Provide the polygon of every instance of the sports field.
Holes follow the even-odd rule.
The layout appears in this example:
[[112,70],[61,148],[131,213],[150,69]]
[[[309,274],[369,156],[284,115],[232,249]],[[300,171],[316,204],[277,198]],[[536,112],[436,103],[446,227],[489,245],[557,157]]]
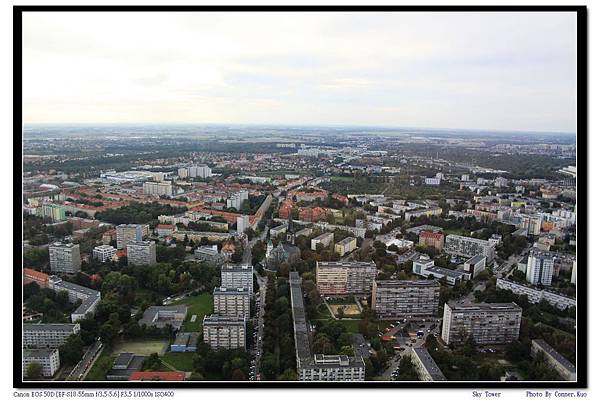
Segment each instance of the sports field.
[[[203,293],[196,296],[186,297],[178,301],[173,303],[173,305],[186,304],[188,308],[187,316],[182,328],[183,331],[192,332],[198,332],[202,324],[202,321],[205,315],[213,312],[213,296],[209,293]],[[192,317],[196,315],[195,319]]]
[[164,354],[168,347],[168,341],[164,340],[139,340],[137,341],[123,341],[119,342],[113,347],[112,354],[117,355],[124,352],[129,352],[133,353],[137,355],[143,355],[147,356],[153,353],[157,353],[160,355]]

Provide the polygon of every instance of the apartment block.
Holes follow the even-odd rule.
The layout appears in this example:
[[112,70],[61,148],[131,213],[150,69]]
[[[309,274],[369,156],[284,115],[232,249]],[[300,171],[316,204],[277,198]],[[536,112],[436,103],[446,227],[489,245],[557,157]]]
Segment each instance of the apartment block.
[[72,274],[81,271],[81,261],[79,244],[66,243],[57,243],[59,242],[49,245],[49,255],[51,271],[57,273],[68,273]]
[[437,315],[439,300],[440,286],[439,282],[432,280],[420,280],[416,281],[400,280],[374,280],[372,292],[372,307],[376,312],[378,317],[382,319],[391,319],[408,318],[424,316],[433,316]]
[[149,265],[156,264],[156,243],[152,241],[130,241],[127,246],[127,260],[129,265]]
[[519,338],[522,309],[514,303],[482,303],[465,305],[452,303],[445,303],[441,338],[446,344],[463,343],[472,336],[476,344],[507,344]]
[[250,308],[251,296],[247,288],[234,288],[218,287],[213,290],[214,308],[214,313],[223,316],[242,317],[246,319],[250,319]]
[[310,346],[308,325],[307,324],[301,286],[301,279],[297,272],[290,272],[289,278],[292,314],[296,355],[296,368],[299,381],[365,381],[365,364],[361,355],[355,354],[354,356],[340,355],[335,355],[313,354]]
[[440,232],[436,232],[424,230],[419,232],[419,246],[432,247],[442,252],[444,245],[444,234]]
[[101,246],[96,246],[93,250],[93,259],[97,259],[101,262],[103,262],[110,261],[117,251],[117,249],[109,245],[99,245]]
[[328,232],[320,235],[316,237],[311,240],[311,249],[314,251],[318,250],[317,249],[317,245],[321,244],[323,247],[327,247],[333,240],[334,238],[334,234],[330,232]]
[[117,239],[117,249],[122,249],[127,248],[127,244],[131,241],[140,241],[143,239],[144,233],[143,225],[137,224],[121,224],[116,227]]
[[335,252],[339,254],[341,258],[342,257],[356,249],[357,245],[357,241],[356,238],[352,237],[348,237],[344,239],[335,244],[334,248]]
[[49,324],[23,324],[23,346],[26,348],[57,348],[63,345],[69,336],[80,332],[80,324],[56,323],[51,323]]
[[534,358],[538,353],[542,353],[548,365],[553,369],[566,381],[576,381],[576,369],[574,365],[562,355],[559,353],[545,341],[541,339],[533,339],[531,342],[531,354]]
[[576,307],[576,299],[568,297],[558,293],[552,292],[546,289],[540,289],[519,284],[509,280],[498,278],[496,281],[496,285],[497,289],[509,290],[518,295],[526,295],[530,303],[539,303],[542,299],[548,302],[549,304],[562,310],[572,307]]
[[529,255],[527,264],[526,277],[527,282],[533,285],[537,285],[540,284],[546,286],[550,286],[552,282],[552,278],[554,269],[554,257],[542,253],[532,252]]
[[446,379],[439,367],[429,353],[426,348],[418,348],[412,347],[410,356],[413,364],[421,381],[445,381]]
[[229,288],[242,288],[247,289],[251,296],[253,293],[253,265],[236,265],[228,264],[221,267],[221,286]]
[[92,315],[101,299],[101,292],[86,287],[69,282],[63,281],[60,277],[52,275],[48,279],[48,288],[51,289],[57,293],[63,291],[67,292],[70,302],[74,303],[81,299],[81,304],[71,313],[71,322],[75,323],[79,320],[84,318],[88,313]]
[[143,193],[148,195],[165,196],[172,196],[174,193],[173,186],[171,182],[143,182]]
[[317,262],[316,273],[317,287],[321,295],[339,295],[370,294],[373,282],[377,275],[377,269],[374,262],[346,261],[348,262]]
[[485,256],[488,263],[492,261],[495,255],[494,248],[495,248],[494,244],[487,241],[458,235],[448,235],[445,240],[445,245],[444,250],[450,254],[470,258],[477,255]]
[[30,364],[36,363],[42,367],[42,376],[47,377],[52,377],[60,367],[59,349],[23,349],[22,360],[22,373],[25,378],[27,375],[27,370]]
[[241,348],[246,349],[246,320],[242,317],[232,317],[226,316],[206,315],[203,321],[203,338],[204,342],[210,345],[214,349],[221,348],[232,349]]

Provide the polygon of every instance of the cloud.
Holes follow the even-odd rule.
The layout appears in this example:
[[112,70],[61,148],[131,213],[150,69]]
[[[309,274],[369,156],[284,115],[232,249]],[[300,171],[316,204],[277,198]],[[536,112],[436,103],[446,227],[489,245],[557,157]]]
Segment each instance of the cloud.
[[529,130],[574,131],[576,118],[576,15],[564,13],[171,13],[52,13],[26,13],[23,20],[24,117],[26,122],[193,122],[397,125]]

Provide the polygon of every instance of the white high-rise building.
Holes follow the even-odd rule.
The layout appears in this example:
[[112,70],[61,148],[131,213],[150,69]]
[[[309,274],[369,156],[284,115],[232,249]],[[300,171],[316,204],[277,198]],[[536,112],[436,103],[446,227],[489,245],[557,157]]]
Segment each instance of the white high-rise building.
[[227,200],[226,206],[229,208],[233,208],[237,210],[239,210],[245,200],[248,200],[248,191],[244,190],[242,190],[238,192],[231,195]]
[[551,285],[554,266],[554,259],[552,256],[540,253],[531,252],[528,258],[526,274],[526,278],[527,282],[534,285],[541,284],[545,286],[549,286]]
[[52,272],[61,273],[78,273],[81,269],[81,261],[79,244],[75,244],[69,243],[65,244],[57,242],[49,246],[49,251],[50,267]]
[[212,173],[211,168],[206,165],[201,165],[199,166],[192,166],[188,168],[188,173],[189,177],[196,178],[196,177],[203,178],[208,178],[212,176]]
[[30,364],[38,364],[42,367],[41,375],[45,377],[52,377],[60,367],[59,349],[24,349],[22,359],[22,370],[23,376],[27,376],[27,370]]
[[115,254],[117,250],[117,249],[109,245],[99,245],[101,246],[96,246],[93,250],[93,258],[97,259],[101,262],[104,262],[112,260],[111,259]]
[[237,233],[240,234],[244,233],[246,229],[250,228],[249,216],[247,215],[242,215],[237,217]]
[[173,186],[171,182],[144,182],[143,187],[143,194],[155,195],[162,196],[160,195],[169,196],[173,196]]
[[189,169],[187,168],[178,168],[177,173],[180,178],[187,178],[189,175]]

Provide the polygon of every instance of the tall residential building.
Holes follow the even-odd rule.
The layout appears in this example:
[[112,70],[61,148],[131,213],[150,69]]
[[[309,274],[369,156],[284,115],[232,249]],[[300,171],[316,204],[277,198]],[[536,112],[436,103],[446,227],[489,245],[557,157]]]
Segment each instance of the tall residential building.
[[23,349],[22,360],[22,373],[25,378],[27,375],[27,370],[30,364],[36,363],[42,367],[42,376],[47,377],[52,377],[60,367],[59,349]]
[[127,244],[131,241],[142,241],[144,234],[144,230],[143,225],[139,224],[121,224],[116,227],[117,237],[117,249],[122,249],[127,248]]
[[23,346],[27,348],[57,348],[63,345],[69,336],[74,335],[80,332],[80,324],[56,323],[44,324],[23,324]]
[[409,318],[419,316],[435,316],[438,310],[440,286],[439,282],[432,280],[420,280],[416,281],[400,280],[373,280],[372,299],[371,303],[379,318],[388,319]]
[[161,196],[173,196],[173,186],[171,182],[143,182],[143,193],[145,194]]
[[211,168],[206,165],[201,165],[197,166],[192,166],[188,168],[188,176],[194,178],[198,177],[201,178],[208,178],[212,176],[212,172]]
[[463,343],[471,337],[476,344],[505,344],[517,340],[519,336],[522,311],[521,307],[513,303],[491,303],[463,304],[445,303],[441,338],[446,344]]
[[37,215],[43,218],[50,218],[53,222],[66,221],[65,207],[61,205],[50,203],[45,203],[40,207],[38,209]]
[[419,233],[419,246],[432,247],[440,251],[444,248],[444,234],[440,232],[435,232],[424,230]]
[[221,286],[229,288],[244,288],[248,290],[251,296],[253,293],[253,265],[237,265],[229,264],[221,266]]
[[299,381],[365,381],[365,363],[360,353],[353,356],[341,355],[335,355],[313,354],[310,346],[308,325],[306,319],[301,284],[301,279],[297,272],[290,272],[289,277],[291,305],[293,322],[296,357],[296,368]]
[[177,172],[178,176],[178,177],[183,178],[187,178],[189,175],[189,169],[187,168],[178,168]]
[[232,349],[241,348],[246,349],[246,320],[242,317],[219,316],[213,315],[206,315],[203,321],[203,338],[204,342],[210,345],[214,349],[221,348]]
[[249,216],[247,215],[241,215],[237,217],[237,233],[240,234],[245,233],[246,229],[250,228]]
[[242,205],[246,199],[247,201],[248,199],[248,191],[244,190],[242,190],[238,192],[233,194],[227,199],[226,206],[229,208],[233,208],[237,210],[240,210]]
[[520,214],[521,224],[520,222],[520,227],[526,229],[528,234],[536,236],[540,234],[543,220],[541,215],[537,214]]
[[540,284],[546,286],[551,286],[552,278],[554,267],[554,258],[551,256],[543,253],[531,252],[529,255],[527,264],[526,277],[527,282],[534,285]]
[[213,292],[214,306],[214,313],[223,316],[242,317],[246,319],[250,319],[250,305],[251,299],[250,292],[245,288],[236,288],[216,287]]
[[321,295],[369,294],[374,280],[377,275],[377,268],[375,262],[346,261],[348,262],[317,262],[316,271],[317,288]]
[[93,258],[97,259],[101,262],[103,262],[110,261],[117,251],[117,249],[109,245],[99,245],[101,246],[96,246],[93,250]]
[[483,255],[486,259],[488,263],[492,261],[494,257],[494,244],[487,241],[474,238],[456,235],[448,235],[445,240],[445,246],[444,248],[447,253],[470,258],[477,255]]
[[129,265],[149,265],[156,264],[156,243],[152,241],[133,241],[128,243],[127,248],[127,260]]
[[49,246],[49,255],[51,271],[57,273],[78,273],[81,269],[81,261],[79,244],[66,243],[61,243],[57,242]]

